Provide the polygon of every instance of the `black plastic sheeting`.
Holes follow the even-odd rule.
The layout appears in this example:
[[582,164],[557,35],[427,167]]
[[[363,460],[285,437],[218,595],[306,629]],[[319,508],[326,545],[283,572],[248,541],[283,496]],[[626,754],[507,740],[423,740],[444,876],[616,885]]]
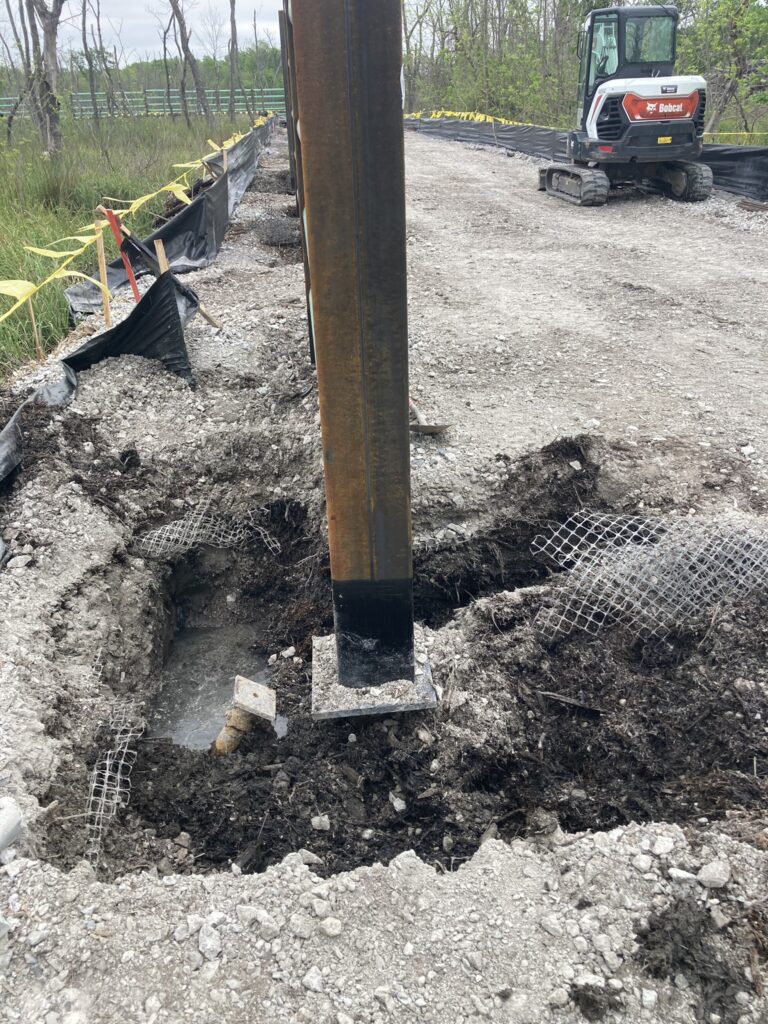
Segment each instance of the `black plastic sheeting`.
[[[252,180],[257,166],[260,154],[267,140],[267,134],[262,134],[267,126],[256,129],[227,151],[228,210],[231,217],[241,200]],[[223,168],[223,158],[220,154],[210,161],[210,165],[219,169]]]
[[[179,310],[178,289],[172,274],[167,272],[158,278],[125,320],[105,332],[91,338],[62,361],[64,376],[60,382],[40,387],[23,403],[0,433],[0,483],[23,462],[23,447],[21,418],[24,407],[33,403],[41,403],[48,406],[62,406],[70,401],[77,387],[77,373],[105,359],[129,354],[160,360],[168,370],[194,384],[184,337],[184,324]],[[186,288],[185,305],[188,317],[198,308],[190,297],[195,295]]]
[[[154,252],[154,241],[162,240],[172,272],[179,274],[201,269],[209,265],[219,252],[225,232],[234,212],[255,175],[261,153],[267,143],[272,125],[268,123],[251,131],[227,151],[227,171],[223,172],[223,157],[219,154],[210,160],[209,165],[219,171],[215,181],[168,221],[143,241],[144,246]],[[94,313],[102,308],[101,291],[88,281],[69,287],[66,292],[72,314]],[[128,277],[121,258],[107,265],[107,284],[112,293],[129,286]],[[140,257],[136,249],[129,244],[121,247],[128,256],[137,278],[149,272],[146,261]]]
[[[507,125],[448,118],[422,119],[406,119],[406,127],[451,140],[472,144],[489,145],[520,152],[547,160],[557,162],[566,160],[567,132],[531,125]],[[768,147],[713,145],[706,145],[700,161],[712,167],[715,187],[758,200],[768,200]]]
[[564,161],[567,133],[532,125],[515,126],[448,118],[406,119],[406,127],[451,140],[472,144],[496,146],[553,161]]
[[705,145],[702,161],[712,168],[715,185],[724,190],[762,201],[768,201],[768,147],[748,146],[715,145]]

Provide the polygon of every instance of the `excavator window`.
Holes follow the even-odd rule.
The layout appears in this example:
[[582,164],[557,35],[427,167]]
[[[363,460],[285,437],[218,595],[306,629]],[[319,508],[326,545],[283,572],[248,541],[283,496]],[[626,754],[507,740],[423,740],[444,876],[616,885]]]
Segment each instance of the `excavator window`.
[[618,18],[615,14],[599,15],[594,18],[592,34],[592,50],[590,62],[588,89],[590,94],[599,79],[607,78],[615,74],[618,68],[619,60],[618,29]]
[[643,17],[631,17],[627,18],[625,31],[626,45],[626,62],[631,63],[673,63],[675,56],[675,33],[676,23],[674,18],[665,16]]

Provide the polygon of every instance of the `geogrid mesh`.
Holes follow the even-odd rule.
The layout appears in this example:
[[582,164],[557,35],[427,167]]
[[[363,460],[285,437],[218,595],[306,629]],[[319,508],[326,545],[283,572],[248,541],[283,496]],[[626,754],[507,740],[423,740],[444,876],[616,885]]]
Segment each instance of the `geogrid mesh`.
[[209,504],[202,504],[188,515],[147,532],[137,543],[138,553],[150,558],[162,558],[183,553],[202,544],[220,548],[239,548],[258,539],[274,555],[281,550],[279,542],[257,521],[268,514],[266,509],[251,510],[238,519],[211,512]]
[[532,549],[570,572],[552,607],[540,609],[533,624],[545,640],[553,640],[579,629],[595,635],[603,625],[619,623],[641,638],[664,637],[675,628],[698,619],[705,610],[728,598],[753,594],[768,587],[768,527],[740,519],[716,520],[648,518],[580,511],[548,535],[536,536]]
[[93,864],[98,861],[105,832],[118,810],[127,804],[130,796],[130,775],[137,756],[136,742],[143,732],[145,727],[137,706],[131,702],[121,702],[115,704],[110,714],[107,729],[110,735],[110,747],[101,753],[91,773],[86,813],[87,838],[86,843],[86,856]]

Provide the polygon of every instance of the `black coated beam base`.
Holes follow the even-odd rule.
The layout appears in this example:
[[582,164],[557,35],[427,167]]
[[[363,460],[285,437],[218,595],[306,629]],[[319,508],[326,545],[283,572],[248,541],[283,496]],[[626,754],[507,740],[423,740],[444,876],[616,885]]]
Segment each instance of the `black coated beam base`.
[[355,688],[373,686],[399,679],[413,679],[414,669],[413,636],[413,585],[411,579],[401,580],[372,580],[332,581],[335,632],[337,639],[338,669],[339,681],[342,685]]

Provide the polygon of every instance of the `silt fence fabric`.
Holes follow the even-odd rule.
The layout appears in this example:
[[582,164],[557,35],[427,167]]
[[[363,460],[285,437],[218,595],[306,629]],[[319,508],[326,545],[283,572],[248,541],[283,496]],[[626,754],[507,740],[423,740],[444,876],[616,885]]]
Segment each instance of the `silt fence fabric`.
[[[532,125],[510,125],[453,118],[409,118],[405,120],[406,127],[424,133],[464,143],[494,146],[511,151],[520,152],[552,162],[565,162],[568,132]],[[768,147],[707,144],[699,161],[712,167],[715,187],[762,201],[768,200]]]

